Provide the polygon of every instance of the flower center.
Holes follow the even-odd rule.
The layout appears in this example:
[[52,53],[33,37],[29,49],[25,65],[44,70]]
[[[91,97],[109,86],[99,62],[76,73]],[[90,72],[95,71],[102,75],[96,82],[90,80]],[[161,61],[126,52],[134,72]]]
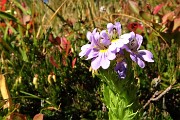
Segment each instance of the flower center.
[[129,49],[134,52],[136,52],[139,45],[138,46],[138,42],[135,38],[131,40],[128,44]]
[[99,52],[103,53],[107,52],[108,49],[99,50],[101,51]]
[[112,42],[116,42],[120,39],[112,39],[111,43]]

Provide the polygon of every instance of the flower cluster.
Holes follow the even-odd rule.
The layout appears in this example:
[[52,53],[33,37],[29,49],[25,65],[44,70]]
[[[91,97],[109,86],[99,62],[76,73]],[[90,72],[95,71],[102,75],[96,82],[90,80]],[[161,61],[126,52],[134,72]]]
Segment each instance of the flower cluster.
[[107,25],[107,30],[103,30],[99,32],[98,32],[96,27],[92,32],[87,32],[87,38],[89,41],[89,43],[81,47],[81,51],[79,54],[80,58],[81,57],[85,56],[87,61],[88,60],[92,59],[91,64],[92,69],[96,70],[102,67],[103,69],[107,69],[110,65],[110,61],[116,59],[117,63],[115,67],[115,70],[118,74],[121,79],[124,79],[126,76],[127,63],[124,55],[124,51],[126,51],[130,53],[130,58],[135,62],[142,68],[146,67],[145,66],[145,62],[144,61],[150,62],[154,62],[153,58],[153,54],[150,51],[146,50],[139,50],[143,40],[142,36],[133,32],[122,34],[121,33],[121,26],[120,22],[116,22],[115,24],[109,23]]

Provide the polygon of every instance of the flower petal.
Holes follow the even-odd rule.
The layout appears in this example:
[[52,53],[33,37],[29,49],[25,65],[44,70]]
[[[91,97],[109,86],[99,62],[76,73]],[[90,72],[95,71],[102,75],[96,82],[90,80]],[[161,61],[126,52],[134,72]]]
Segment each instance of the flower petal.
[[125,41],[125,44],[128,40],[128,43],[131,37],[132,37],[131,33],[126,33],[120,36],[120,40]]
[[97,28],[95,28],[92,33],[93,34],[97,33],[96,30],[97,32]]
[[139,49],[142,43],[143,39],[143,37],[141,35],[137,34],[136,35],[136,39],[138,42],[138,46],[137,51]]
[[100,63],[103,69],[107,69],[110,65],[110,60],[108,60],[107,56],[106,58],[106,53],[102,53],[101,57],[102,56],[101,62]]
[[111,51],[115,51],[116,49],[116,44],[115,43],[111,43],[111,44],[108,49]]
[[95,40],[99,40],[100,36],[100,34],[101,33],[98,32],[94,33],[94,36]]
[[86,35],[87,39],[91,42],[91,38],[92,34],[89,30]]
[[131,55],[130,53],[130,58],[135,62],[137,63],[137,56],[136,55],[132,53]]
[[85,59],[87,60],[97,57],[99,53],[99,51],[95,49],[91,49],[88,55],[88,58]]
[[112,31],[114,27],[115,26],[111,23],[108,23],[107,25],[108,33],[110,34]]
[[97,56],[99,57],[94,58],[91,63],[91,66],[93,70],[96,70],[100,67],[101,63],[100,65],[101,60],[101,56]]
[[92,39],[98,40],[100,36],[98,31],[97,33],[96,30],[97,32],[97,28],[95,28],[92,33],[89,31],[87,32],[86,36],[89,41],[92,42]]
[[102,38],[102,39],[101,43],[106,46],[107,46],[112,42],[109,40],[108,33],[107,35],[106,30],[102,30],[100,34],[100,35]]
[[114,53],[110,51],[108,51],[107,56],[108,59],[110,60],[114,60],[116,57],[116,53]]
[[121,48],[130,41],[127,39],[121,39],[116,42],[116,46],[119,48]]
[[115,69],[114,67],[115,70],[118,74],[119,78],[124,79],[125,79],[126,76],[127,64],[125,61],[125,60],[122,61],[117,63]]
[[143,59],[144,60],[148,62],[154,62],[153,58],[152,60],[153,56],[153,55],[150,51],[146,50],[139,50],[138,52],[139,54]]
[[130,54],[130,58],[135,62],[142,68],[146,67],[145,66],[144,60],[143,62],[138,56],[134,54]]
[[142,68],[146,67],[145,66],[144,60],[143,62],[138,56],[137,58],[137,64]]
[[87,45],[83,45],[81,48],[81,52],[79,54],[80,57],[87,56],[88,56],[89,53],[91,49],[90,48],[91,45],[89,44],[85,44]]
[[115,25],[115,27],[119,36],[121,33],[121,26],[120,22],[116,22]]

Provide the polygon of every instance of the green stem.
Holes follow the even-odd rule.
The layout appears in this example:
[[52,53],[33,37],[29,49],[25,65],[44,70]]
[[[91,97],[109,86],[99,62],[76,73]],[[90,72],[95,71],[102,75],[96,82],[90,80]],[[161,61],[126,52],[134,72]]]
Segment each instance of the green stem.
[[98,76],[104,83],[104,89],[103,91],[104,99],[103,99],[106,105],[109,110],[109,119],[112,120],[137,120],[135,119],[140,120],[136,117],[138,117],[137,113],[139,106],[138,107],[137,97],[136,95],[137,91],[136,80],[134,79],[133,70],[132,72],[131,62],[130,60],[126,60],[128,65],[127,74],[127,75],[126,79],[119,79],[117,73],[113,70],[115,69],[111,67],[106,70],[100,70],[100,74]]

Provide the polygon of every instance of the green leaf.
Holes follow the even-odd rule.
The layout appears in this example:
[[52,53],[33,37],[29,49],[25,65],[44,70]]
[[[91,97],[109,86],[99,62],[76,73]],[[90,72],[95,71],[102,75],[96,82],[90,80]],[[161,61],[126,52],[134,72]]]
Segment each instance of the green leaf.
[[7,13],[0,11],[0,18],[5,19],[16,21],[18,20],[13,16]]
[[24,7],[18,2],[14,0],[13,3],[20,9],[21,9],[23,13],[27,15],[31,15],[31,11],[28,9]]
[[130,9],[133,11],[131,12],[133,12],[138,15],[139,15],[139,10],[137,2],[136,2],[129,0]]
[[109,92],[109,87],[104,84],[104,90],[103,95],[104,93],[104,99],[107,107],[109,107],[110,102],[110,98],[109,95],[110,97]]
[[151,21],[152,17],[152,15],[150,13],[142,11],[139,12],[140,15],[144,20]]
[[26,54],[26,51],[21,49],[20,47],[19,49],[21,54],[24,61],[27,62],[28,62],[28,58]]

